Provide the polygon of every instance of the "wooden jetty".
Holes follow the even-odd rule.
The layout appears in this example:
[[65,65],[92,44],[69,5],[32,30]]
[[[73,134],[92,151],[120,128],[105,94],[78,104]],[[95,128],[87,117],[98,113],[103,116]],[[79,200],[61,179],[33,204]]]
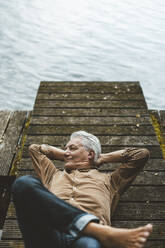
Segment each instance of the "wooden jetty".
[[[100,138],[102,144],[103,152],[108,152],[128,147],[145,147],[150,150],[151,157],[143,172],[137,178],[126,193],[122,197],[112,221],[113,226],[120,227],[135,227],[149,223],[153,223],[154,230],[145,247],[152,248],[165,248],[165,242],[165,159],[165,144],[164,140],[165,128],[165,111],[148,110],[143,94],[142,90],[138,82],[41,82],[37,95],[33,111],[28,119],[26,114],[26,122],[24,126],[25,133],[22,137],[19,149],[9,163],[8,170],[12,164],[9,174],[19,176],[27,174],[34,174],[32,163],[29,157],[28,150],[28,146],[33,143],[44,143],[63,148],[72,132],[78,130],[85,130],[94,134]],[[14,207],[11,199],[4,226],[2,238],[0,242],[0,248],[24,248],[21,234],[18,225]],[[111,164],[103,166],[99,169],[108,173],[116,168],[119,164]],[[4,162],[9,159],[7,154],[0,161]],[[59,161],[56,165],[62,169],[64,165]]]

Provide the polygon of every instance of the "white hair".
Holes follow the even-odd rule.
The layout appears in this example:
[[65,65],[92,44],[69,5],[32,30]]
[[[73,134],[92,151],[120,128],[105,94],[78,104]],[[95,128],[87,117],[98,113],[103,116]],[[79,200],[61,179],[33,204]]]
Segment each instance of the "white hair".
[[88,133],[85,131],[79,131],[72,133],[70,137],[70,140],[74,138],[79,137],[82,141],[82,143],[84,147],[87,151],[92,150],[93,150],[95,155],[94,156],[94,161],[97,161],[98,158],[101,153],[101,146],[100,142],[98,138],[92,134]]

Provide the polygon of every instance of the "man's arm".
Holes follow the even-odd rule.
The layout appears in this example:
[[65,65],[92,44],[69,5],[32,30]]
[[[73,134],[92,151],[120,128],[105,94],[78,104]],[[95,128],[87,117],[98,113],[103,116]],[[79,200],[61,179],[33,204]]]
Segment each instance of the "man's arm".
[[111,207],[112,216],[115,210],[121,194],[125,192],[132,182],[140,172],[143,168],[147,161],[149,157],[149,152],[146,148],[141,149],[133,148],[128,148],[126,149],[117,151],[110,153],[105,154],[101,154],[100,159],[99,157],[98,163],[101,164],[106,163],[121,162],[121,165],[115,171],[110,174],[110,184],[112,188],[112,192],[114,192],[115,193]]
[[65,151],[59,148],[53,147],[55,146],[50,146],[45,144],[41,144],[43,145],[40,145],[40,149],[41,153],[42,153],[48,157],[49,159],[53,160],[57,160],[64,161],[64,157]]
[[100,165],[104,163],[108,163],[121,162],[121,165],[115,171],[111,173],[111,184],[117,193],[121,194],[125,191],[143,168],[149,158],[149,152],[147,149],[143,148],[139,149],[135,148],[128,148],[126,149],[117,151],[105,154],[101,154],[98,160],[97,165]]
[[56,171],[56,167],[55,166],[51,160],[62,160],[63,162],[64,156],[64,151],[55,147],[43,144],[41,145],[33,144],[29,146],[29,153],[31,157],[33,162],[33,166],[36,173],[42,182],[45,186],[49,187],[53,175]]
[[122,162],[123,160],[123,154],[125,150],[117,150],[119,151],[109,152],[111,153],[100,154],[100,156],[97,162],[96,162],[99,167],[101,164],[108,163]]

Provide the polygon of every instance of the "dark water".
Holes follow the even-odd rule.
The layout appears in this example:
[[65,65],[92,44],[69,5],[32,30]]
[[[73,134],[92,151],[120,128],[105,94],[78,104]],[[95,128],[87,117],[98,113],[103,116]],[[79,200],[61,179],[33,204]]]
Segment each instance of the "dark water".
[[0,6],[0,109],[10,109],[14,110],[19,109],[32,109],[38,87],[41,80],[69,80],[78,81],[82,80],[129,81],[140,81],[149,108],[158,109],[165,109],[165,102],[164,98],[165,92],[164,72],[165,68],[165,0],[141,0],[137,1],[127,0],[123,1],[109,0],[48,0],[44,1],[38,0],[11,0],[1,1]]

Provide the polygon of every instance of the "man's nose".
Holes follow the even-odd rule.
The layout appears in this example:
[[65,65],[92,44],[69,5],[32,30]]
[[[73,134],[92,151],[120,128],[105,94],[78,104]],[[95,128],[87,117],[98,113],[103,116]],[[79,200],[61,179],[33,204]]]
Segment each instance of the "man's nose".
[[66,149],[65,152],[65,156],[69,156],[70,154],[70,153],[69,149]]

